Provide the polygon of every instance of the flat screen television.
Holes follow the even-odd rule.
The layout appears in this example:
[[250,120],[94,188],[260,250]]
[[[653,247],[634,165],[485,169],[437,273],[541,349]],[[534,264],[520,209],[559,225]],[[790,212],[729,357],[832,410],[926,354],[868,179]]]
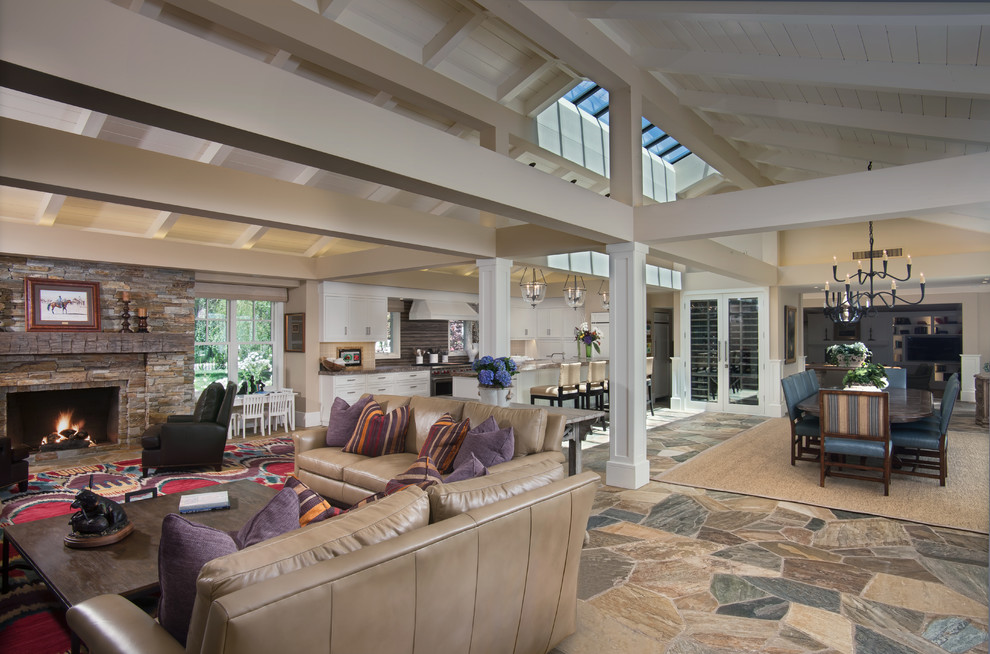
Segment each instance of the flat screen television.
[[910,361],[944,362],[957,363],[962,352],[962,335],[906,335],[905,340],[905,360]]

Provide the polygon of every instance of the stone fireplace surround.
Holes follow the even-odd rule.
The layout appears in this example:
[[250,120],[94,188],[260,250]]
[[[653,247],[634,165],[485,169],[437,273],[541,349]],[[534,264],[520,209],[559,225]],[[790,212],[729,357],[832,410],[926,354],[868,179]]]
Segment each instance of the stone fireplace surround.
[[138,446],[144,429],[150,424],[164,421],[167,415],[191,412],[191,360],[194,339],[191,334],[157,333],[69,332],[0,332],[0,429],[7,434],[7,393],[16,392],[119,386],[120,390],[117,432],[117,443],[108,443],[81,450],[36,453],[32,455],[35,461],[76,456],[106,449],[117,449]]

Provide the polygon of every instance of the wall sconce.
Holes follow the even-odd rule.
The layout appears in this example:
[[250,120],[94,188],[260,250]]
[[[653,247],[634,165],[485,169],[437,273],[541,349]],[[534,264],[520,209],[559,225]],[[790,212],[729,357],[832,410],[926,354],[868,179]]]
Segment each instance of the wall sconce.
[[608,311],[610,307],[609,279],[602,280],[598,293],[599,297],[600,295],[602,308],[606,311]]
[[[541,270],[534,268],[525,268],[519,284],[521,291],[522,297],[534,307],[545,299],[546,293],[547,283]],[[527,281],[527,273],[531,275]],[[538,272],[539,278],[536,277]]]
[[569,274],[565,280],[564,289],[564,298],[566,305],[576,309],[584,305],[586,290],[583,280],[580,276],[574,274],[572,282],[572,278]]

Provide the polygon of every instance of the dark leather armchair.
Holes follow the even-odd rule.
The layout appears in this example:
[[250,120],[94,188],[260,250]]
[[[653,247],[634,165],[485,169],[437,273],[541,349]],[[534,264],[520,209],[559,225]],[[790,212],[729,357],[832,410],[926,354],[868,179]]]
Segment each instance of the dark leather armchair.
[[142,435],[142,476],[147,476],[149,469],[180,467],[213,466],[218,472],[221,468],[231,412],[237,389],[232,381],[225,386],[215,381],[200,395],[194,415],[170,415],[165,423],[150,426]]
[[18,484],[18,492],[25,492],[28,486],[29,466],[27,458],[29,454],[29,448],[25,445],[13,446],[10,437],[0,437],[0,487],[6,487],[14,484]]

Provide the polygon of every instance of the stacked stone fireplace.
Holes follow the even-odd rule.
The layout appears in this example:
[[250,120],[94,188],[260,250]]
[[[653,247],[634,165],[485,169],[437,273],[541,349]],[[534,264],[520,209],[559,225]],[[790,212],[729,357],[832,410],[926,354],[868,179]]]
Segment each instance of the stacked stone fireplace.
[[[149,424],[164,421],[167,415],[189,413],[192,407],[190,358],[193,349],[192,335],[163,333],[17,333],[0,333],[0,426],[15,444],[26,443],[36,450],[42,438],[49,436],[54,426],[35,425],[37,414],[50,404],[63,405],[65,394],[52,392],[83,390],[77,420],[84,420],[92,429],[82,426],[93,442],[84,452],[139,446],[142,433]],[[70,456],[68,449],[34,453],[35,460]],[[89,415],[91,405],[102,402],[90,398],[106,396],[106,407],[97,411],[102,417]],[[44,392],[41,400],[26,396]]]

